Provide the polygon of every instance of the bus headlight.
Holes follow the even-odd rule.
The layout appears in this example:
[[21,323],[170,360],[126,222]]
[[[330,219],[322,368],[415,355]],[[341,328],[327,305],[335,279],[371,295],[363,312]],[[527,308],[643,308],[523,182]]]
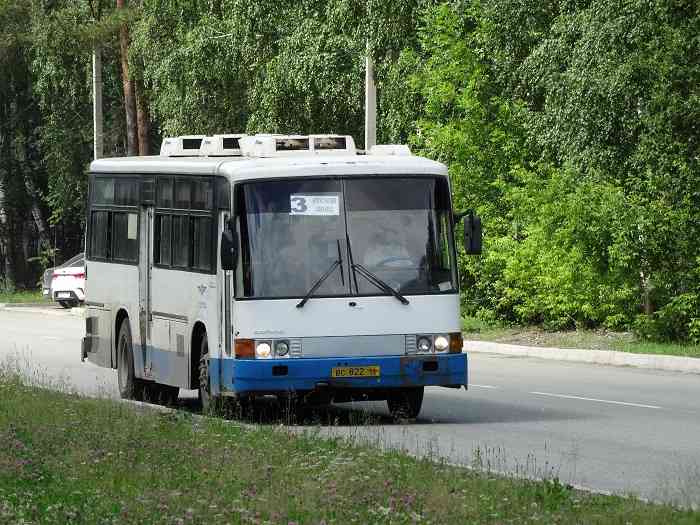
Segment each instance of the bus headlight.
[[275,352],[276,356],[280,357],[284,357],[288,355],[289,351],[289,343],[286,341],[277,341],[275,344]]
[[418,352],[426,353],[424,352],[430,352],[432,347],[432,343],[431,338],[424,336],[418,336],[416,345]]
[[448,349],[449,347],[449,341],[447,337],[443,335],[439,335],[435,337],[434,345],[437,352],[442,352]]
[[272,352],[271,346],[269,342],[259,342],[256,346],[256,358],[269,358],[271,355],[271,350]]

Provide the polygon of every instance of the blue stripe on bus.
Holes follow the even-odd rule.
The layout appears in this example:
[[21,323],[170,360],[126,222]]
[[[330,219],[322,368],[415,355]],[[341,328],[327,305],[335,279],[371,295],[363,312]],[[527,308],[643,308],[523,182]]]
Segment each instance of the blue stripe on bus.
[[[468,370],[466,354],[448,354],[425,356],[394,356],[347,358],[340,357],[328,358],[296,358],[263,360],[245,359],[210,359],[210,372],[212,393],[218,394],[222,390],[231,391],[236,393],[302,391],[314,390],[318,383],[326,383],[331,387],[360,389],[393,388],[413,386],[466,385]],[[380,377],[333,378],[330,371],[335,367],[358,367],[361,366],[380,366]],[[423,362],[437,362],[436,370],[425,369]],[[280,373],[282,369],[274,367],[286,367],[286,375],[273,375],[273,369]]]

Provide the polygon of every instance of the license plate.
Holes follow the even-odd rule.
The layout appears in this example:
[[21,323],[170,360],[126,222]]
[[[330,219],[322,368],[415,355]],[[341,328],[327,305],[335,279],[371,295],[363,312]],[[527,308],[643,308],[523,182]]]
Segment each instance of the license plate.
[[360,366],[358,367],[333,367],[330,375],[335,378],[369,377],[380,377],[380,366]]
[[70,298],[70,293],[64,292],[60,292],[56,295],[60,298]]

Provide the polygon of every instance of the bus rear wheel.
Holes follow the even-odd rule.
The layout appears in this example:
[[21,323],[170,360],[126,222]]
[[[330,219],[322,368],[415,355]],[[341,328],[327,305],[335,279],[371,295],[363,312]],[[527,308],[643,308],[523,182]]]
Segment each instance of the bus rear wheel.
[[390,393],[387,402],[388,408],[391,415],[395,421],[402,422],[416,419],[421,410],[424,393],[424,387],[415,387],[411,388],[403,388],[399,389],[395,392]]
[[179,392],[179,388],[177,387],[155,383],[148,383],[144,392],[144,400],[155,404],[159,404],[168,406],[175,405],[177,402]]
[[117,347],[117,362],[118,384],[120,396],[124,399],[139,400],[143,400],[144,390],[145,387],[144,382],[135,377],[133,359],[132,338],[128,319],[123,319],[119,332]]

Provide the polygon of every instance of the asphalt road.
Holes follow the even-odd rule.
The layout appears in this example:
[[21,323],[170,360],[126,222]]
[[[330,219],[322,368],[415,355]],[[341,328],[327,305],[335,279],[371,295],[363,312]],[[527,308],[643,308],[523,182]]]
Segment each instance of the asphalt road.
[[[347,435],[382,446],[401,448],[415,454],[446,458],[452,462],[532,477],[557,476],[561,481],[600,490],[680,503],[700,505],[700,376],[686,374],[482,354],[470,355],[470,391],[435,388],[427,389],[421,417],[414,425],[391,424],[384,403],[355,404],[353,408],[368,412],[372,417],[356,417],[358,412],[341,408],[330,412],[340,424],[308,426],[311,431],[334,435]],[[29,378],[56,386],[69,385],[83,393],[116,396],[116,372],[80,362],[79,351],[84,325],[82,318],[56,309],[49,311],[27,309],[20,311],[0,310],[0,362],[15,361]]]

